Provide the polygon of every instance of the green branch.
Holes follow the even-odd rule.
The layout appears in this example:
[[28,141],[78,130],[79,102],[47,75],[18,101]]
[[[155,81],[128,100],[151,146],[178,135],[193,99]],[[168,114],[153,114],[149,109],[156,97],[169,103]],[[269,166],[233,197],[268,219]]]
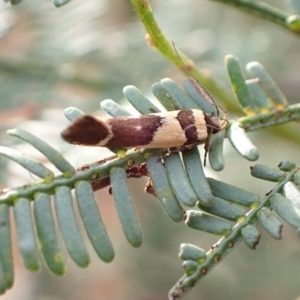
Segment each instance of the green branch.
[[[129,150],[125,158],[113,158],[104,159],[98,162],[78,168],[76,174],[70,178],[67,178],[62,175],[56,177],[51,183],[47,184],[42,181],[37,181],[22,187],[8,190],[0,194],[0,203],[4,202],[9,205],[13,205],[16,198],[23,197],[33,199],[34,193],[41,192],[52,195],[57,187],[62,186],[66,186],[73,188],[76,182],[80,180],[90,181],[97,189],[109,185],[109,182],[101,182],[108,177],[110,169],[114,167],[132,167],[144,163],[149,156],[149,153],[155,152],[156,150],[136,152],[133,150]],[[262,115],[245,117],[237,120],[230,121],[230,124],[234,122],[239,122],[246,132],[252,131],[287,123],[294,121],[300,121],[300,104],[296,104],[289,106],[284,110],[279,113],[277,111]]]
[[33,195],[38,192],[46,193],[50,195],[54,194],[56,188],[60,186],[67,186],[73,188],[76,182],[82,180],[90,181],[92,183],[96,183],[109,176],[109,170],[114,167],[121,167],[125,166],[134,160],[136,166],[137,165],[143,163],[145,160],[144,155],[146,154],[143,152],[136,152],[132,150],[128,152],[125,158],[121,159],[118,158],[107,162],[105,159],[95,163],[88,165],[84,165],[84,167],[78,169],[77,173],[71,178],[67,178],[62,175],[58,176],[49,184],[42,181],[37,181],[22,187],[17,188],[5,191],[2,191],[2,195],[0,195],[0,203],[5,203],[9,205],[13,204],[16,198],[22,197],[26,198],[33,199]]
[[252,225],[257,223],[257,212],[262,208],[269,205],[271,197],[276,193],[280,192],[285,184],[292,179],[294,175],[298,170],[296,167],[293,171],[288,174],[284,180],[275,187],[272,190],[260,203],[259,205],[250,212],[248,214],[245,220],[241,223],[237,223],[231,232],[229,236],[221,238],[216,244],[214,244],[213,248],[207,252],[207,257],[205,263],[201,264],[197,269],[193,275],[184,275],[170,291],[169,294],[169,299],[179,299],[185,295],[188,291],[192,289],[199,280],[210,271],[232,251],[238,244],[242,239],[242,229],[246,227],[247,225],[252,224]]
[[263,114],[257,114],[259,115],[245,117],[238,119],[238,121],[244,129],[248,132],[259,130],[265,128],[283,124],[293,121],[298,121],[300,118],[300,104],[293,104],[295,105],[290,105],[285,109],[281,111],[276,110],[269,113]]
[[[177,55],[171,42],[165,35],[162,30],[158,25],[155,19],[153,14],[152,9],[148,1],[136,0],[131,0],[137,14],[143,24],[145,28],[147,33],[146,38],[148,44],[157,50],[164,56],[173,64],[183,72],[187,75],[190,75],[188,71],[183,67]],[[179,49],[178,52],[182,60],[187,67],[193,74],[205,87],[215,95],[233,112],[239,111],[235,105],[233,105],[232,97],[228,94],[224,93],[224,89],[214,81],[212,77],[202,71],[195,66],[194,62],[183,53]]]
[[254,1],[248,0],[211,0],[215,2],[220,2],[228,5],[236,7],[240,9],[248,12],[261,18],[270,20],[270,21],[279,25],[293,33],[300,35],[300,16],[294,14],[290,14],[282,11],[265,3],[261,2]]

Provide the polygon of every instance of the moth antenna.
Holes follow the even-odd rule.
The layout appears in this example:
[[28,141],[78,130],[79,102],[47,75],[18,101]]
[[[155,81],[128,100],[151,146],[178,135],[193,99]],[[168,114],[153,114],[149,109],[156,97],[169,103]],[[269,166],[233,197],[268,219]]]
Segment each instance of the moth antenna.
[[226,110],[221,107],[222,106],[216,105],[218,107],[223,111],[224,115],[222,119],[221,120],[221,125],[220,123],[221,127],[221,130],[225,129],[229,122],[227,118],[227,114]]
[[[172,40],[173,47],[175,51],[177,56],[179,59],[181,63],[185,69],[189,74],[199,85],[204,91],[212,102],[216,109],[217,115],[219,118],[219,110],[220,106],[217,105],[214,100],[210,93],[207,90],[199,81],[189,69],[184,63],[179,54],[176,47],[174,42]],[[222,110],[225,112],[223,108]]]

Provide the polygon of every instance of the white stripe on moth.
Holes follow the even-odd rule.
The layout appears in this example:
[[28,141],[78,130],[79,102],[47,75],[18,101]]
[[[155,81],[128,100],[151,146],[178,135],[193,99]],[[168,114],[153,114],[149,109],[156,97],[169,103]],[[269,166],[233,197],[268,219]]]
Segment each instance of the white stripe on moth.
[[108,141],[114,136],[111,128],[105,121],[101,119],[96,119],[103,124],[104,124],[107,129],[109,133],[106,137],[106,138],[102,140],[97,144],[93,146],[96,146],[105,147]]

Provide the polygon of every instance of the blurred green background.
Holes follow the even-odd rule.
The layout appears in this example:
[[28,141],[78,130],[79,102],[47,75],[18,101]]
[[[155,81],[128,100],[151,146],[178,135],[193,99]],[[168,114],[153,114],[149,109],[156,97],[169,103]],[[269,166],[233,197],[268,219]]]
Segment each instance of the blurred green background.
[[[122,90],[125,85],[134,85],[151,98],[150,85],[168,76],[180,85],[185,77],[159,54],[146,44],[144,29],[129,1],[105,0],[73,1],[58,9],[49,1],[25,0],[15,7],[0,1],[0,108],[1,122],[0,131],[1,145],[10,146],[45,162],[42,156],[29,146],[18,142],[5,134],[7,129],[17,127],[25,129],[40,137],[61,151],[76,166],[95,161],[107,154],[101,149],[80,148],[62,143],[59,133],[68,123],[63,114],[63,108],[74,106],[88,113],[100,114],[99,101],[106,99],[112,99],[125,105]],[[99,208],[116,251],[116,259],[108,265],[97,259],[90,245],[91,265],[86,269],[80,269],[69,259],[67,263],[68,271],[63,278],[54,277],[45,270],[33,275],[25,270],[21,263],[14,236],[15,286],[4,295],[2,299],[37,299],[41,300],[76,299],[134,299],[139,300],[166,299],[168,291],[183,274],[180,261],[177,256],[180,243],[193,243],[207,250],[217,241],[218,237],[188,229],[182,224],[172,223],[163,212],[157,200],[143,193],[145,179],[129,181],[144,234],[144,242],[140,249],[134,249],[129,246],[122,233],[112,199],[107,190],[96,193]],[[251,61],[259,61],[268,70],[291,103],[299,102],[300,89],[299,78],[300,62],[299,37],[267,21],[221,4],[206,0],[162,1],[151,1],[154,14],[160,27],[170,39],[202,69],[208,70],[226,93],[232,93],[224,64],[224,55],[231,54],[237,56],[242,66]],[[295,231],[285,224],[282,241],[275,241],[262,231],[262,237],[258,248],[254,251],[241,244],[187,295],[184,299],[247,299],[300,299],[300,245]],[[299,162],[299,137],[278,136],[275,129],[249,134],[260,151],[260,163],[276,166],[282,159],[289,158]],[[207,174],[256,193],[263,197],[274,185],[252,178],[249,174],[249,166],[255,164],[240,158],[226,141],[225,149],[226,169],[218,174],[206,167]],[[18,165],[1,158],[0,187],[13,187],[35,179]],[[267,1],[271,4],[287,11],[291,11],[291,1]],[[299,123],[285,126],[287,132],[292,128],[299,130]]]

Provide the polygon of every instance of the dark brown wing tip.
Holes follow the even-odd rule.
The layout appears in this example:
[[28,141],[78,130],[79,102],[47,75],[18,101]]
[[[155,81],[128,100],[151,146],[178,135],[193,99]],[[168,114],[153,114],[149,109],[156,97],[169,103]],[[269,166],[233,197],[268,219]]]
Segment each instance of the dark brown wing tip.
[[88,115],[84,115],[74,120],[75,121],[64,130],[62,131],[61,135],[62,139],[71,144],[86,145],[93,146],[99,144],[103,140],[109,135],[109,129],[105,122],[92,116]]

